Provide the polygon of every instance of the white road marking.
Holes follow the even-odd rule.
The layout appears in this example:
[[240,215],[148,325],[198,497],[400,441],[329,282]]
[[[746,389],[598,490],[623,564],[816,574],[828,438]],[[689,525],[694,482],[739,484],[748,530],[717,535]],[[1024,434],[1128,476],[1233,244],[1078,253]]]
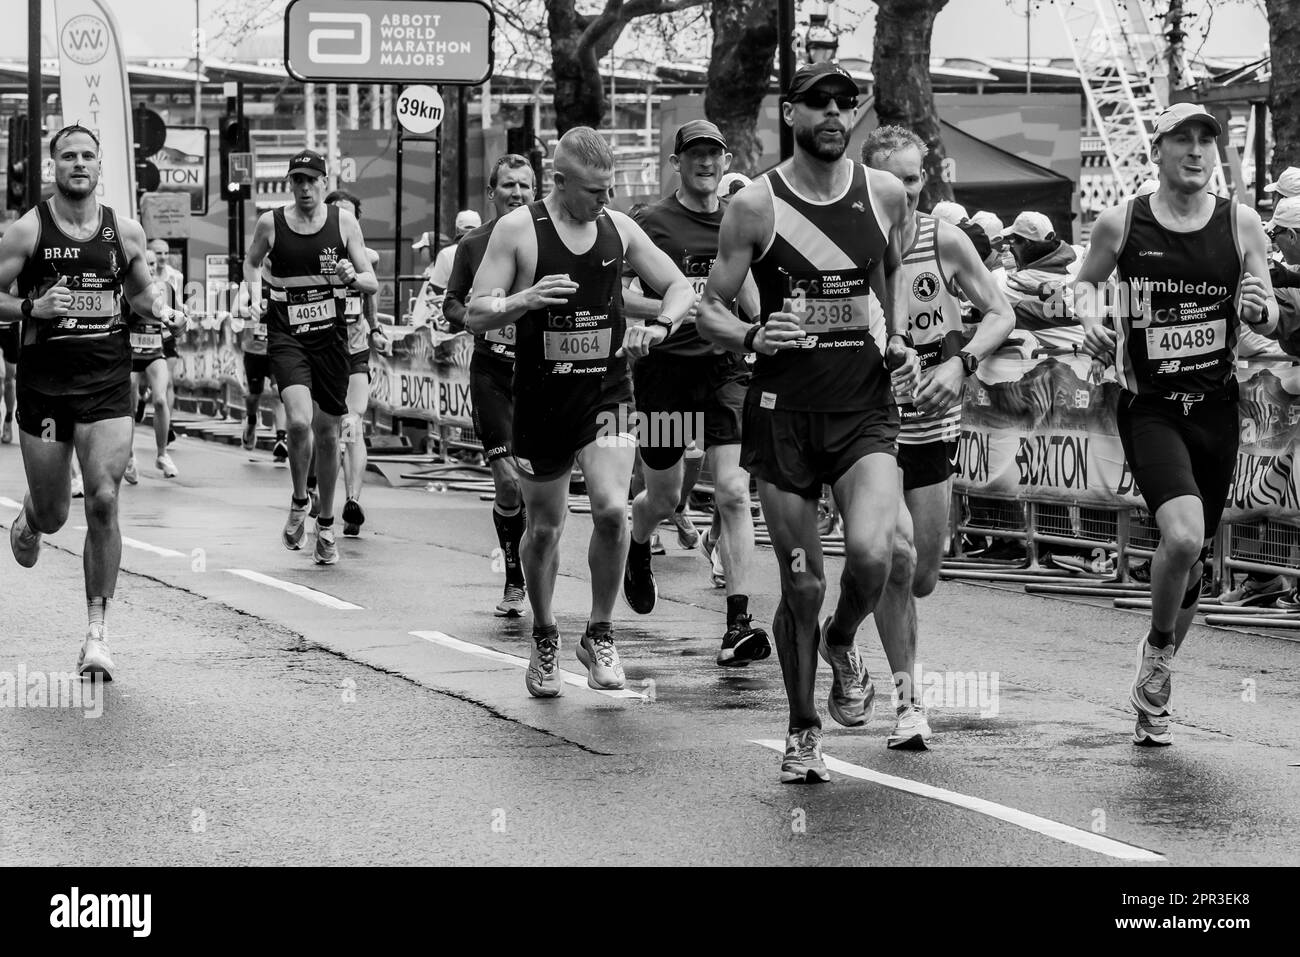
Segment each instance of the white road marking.
[[[148,552],[164,557],[186,557],[183,552],[157,546],[125,536],[121,536],[122,545]],[[83,532],[87,530],[86,526],[73,526],[73,530]]]
[[13,509],[21,509],[23,504],[6,497],[0,497],[0,506],[1,506]]
[[228,573],[278,589],[336,610],[365,610],[362,606],[348,602],[312,588],[295,583],[284,581],[255,571],[244,569],[225,569]]
[[[972,810],[1060,841],[1121,860],[1153,862],[1164,862],[1165,858],[1157,853],[986,800],[861,767],[823,754],[827,769],[844,775]],[[753,740],[750,742],[783,753],[785,742],[773,740]]]
[[[456,650],[524,668],[528,668],[528,660],[458,639],[440,632],[432,631],[412,631],[411,635],[436,644]],[[593,689],[588,686],[586,677],[560,669],[564,683],[613,698],[627,699],[648,700],[646,694],[626,689],[613,690]]]

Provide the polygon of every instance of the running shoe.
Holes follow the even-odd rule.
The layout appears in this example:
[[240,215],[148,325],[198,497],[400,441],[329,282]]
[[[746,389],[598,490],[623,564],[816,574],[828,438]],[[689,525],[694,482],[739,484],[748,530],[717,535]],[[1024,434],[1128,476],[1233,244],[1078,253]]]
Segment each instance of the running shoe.
[[175,464],[168,453],[165,452],[156,458],[156,466],[163,474],[165,478],[175,478],[178,474]]
[[589,625],[576,651],[576,655],[579,661],[588,671],[588,686],[593,689],[602,690],[617,690],[625,687],[625,676],[614,641],[612,631],[607,629],[593,631]]
[[696,548],[699,542],[700,534],[690,518],[684,511],[675,511],[670,519],[677,532],[677,539],[680,547],[685,550],[690,550]]
[[177,441],[177,435],[173,429],[169,426],[167,440],[167,446],[170,447]]
[[286,462],[288,457],[288,449],[286,441],[282,438],[277,438],[273,447],[273,463],[282,464]]
[[713,588],[725,588],[726,584],[725,570],[722,563],[721,552],[718,542],[710,537],[709,531],[706,530],[701,540],[702,555],[709,561],[711,568],[710,576]]
[[821,728],[811,727],[789,734],[786,739],[786,746],[781,766],[780,783],[827,783],[830,777],[821,754],[820,744],[822,733]]
[[318,518],[320,509],[319,493],[316,486],[309,486],[307,490],[310,502],[309,509],[309,517],[314,518]]
[[833,616],[828,616],[821,624],[818,650],[820,655],[831,668],[832,681],[828,699],[828,709],[833,719],[843,727],[864,727],[870,719],[875,692],[874,686],[860,657],[855,641],[848,646],[833,646],[828,644],[825,637]]
[[103,682],[113,681],[113,672],[115,668],[106,639],[106,633],[102,626],[90,626],[78,659],[76,672],[79,677],[92,677],[101,674]]
[[666,549],[662,543],[658,531],[654,531],[650,541],[650,553],[653,555],[666,555]]
[[314,563],[320,565],[333,565],[338,563],[339,557],[333,526],[323,528],[317,523],[316,532],[316,540],[314,554]]
[[540,636],[534,633],[534,644],[526,674],[526,686],[530,695],[541,698],[559,697],[562,693],[563,681],[558,662],[560,643],[558,633],[552,636]]
[[365,521],[365,514],[359,502],[354,499],[347,499],[342,512],[342,518],[344,525],[343,531],[345,536],[358,536],[361,528]]
[[895,725],[886,742],[888,748],[898,750],[909,750],[922,751],[927,750],[932,733],[923,709],[912,704],[899,705]]
[[632,610],[641,615],[649,614],[654,609],[657,599],[657,584],[651,565],[651,552],[643,548],[630,548],[625,565],[623,592],[626,602]]
[[134,419],[138,423],[143,423],[146,407],[146,395],[140,394],[138,398]]
[[11,525],[10,532],[11,549],[17,562],[23,567],[30,568],[36,564],[39,556],[41,541],[41,533],[33,531],[28,524],[25,505]]
[[526,593],[523,587],[515,585],[507,584],[504,590],[503,596],[496,606],[495,615],[499,617],[518,618],[524,614]]
[[1236,587],[1220,595],[1220,604],[1235,606],[1266,606],[1287,592],[1287,581],[1280,575],[1267,577],[1250,574]]
[[0,444],[12,444],[13,438],[12,419],[5,419],[0,430]]
[[1290,613],[1295,612],[1300,612],[1300,595],[1297,594],[1297,586],[1293,585],[1287,592],[1275,600],[1274,605],[1277,609]]
[[242,436],[242,447],[246,450],[254,450],[256,443],[256,434],[257,424],[255,419],[250,417],[246,421]]
[[771,653],[771,646],[767,634],[761,629],[752,626],[752,615],[738,615],[723,637],[717,656],[717,664],[721,666],[744,667],[751,662],[768,658]]
[[1166,745],[1171,743],[1168,706],[1171,693],[1172,675],[1172,661],[1175,651],[1174,644],[1158,649],[1151,646],[1147,637],[1143,637],[1139,645],[1136,672],[1130,695],[1130,702],[1139,716],[1133,739],[1137,745]]
[[291,507],[282,534],[282,542],[288,550],[297,550],[301,548],[306,534],[305,525],[307,514],[307,508],[294,505],[291,501]]
[[1049,564],[1067,571],[1094,574],[1114,575],[1115,570],[1116,553],[1110,553],[1104,558],[1072,552],[1060,553],[1052,552],[1044,557],[1044,564]]
[[70,481],[71,491],[71,498],[84,498],[84,483],[81,474],[73,474]]
[[132,454],[127,464],[123,477],[130,485],[134,485],[138,484],[139,478],[138,470],[135,456]]

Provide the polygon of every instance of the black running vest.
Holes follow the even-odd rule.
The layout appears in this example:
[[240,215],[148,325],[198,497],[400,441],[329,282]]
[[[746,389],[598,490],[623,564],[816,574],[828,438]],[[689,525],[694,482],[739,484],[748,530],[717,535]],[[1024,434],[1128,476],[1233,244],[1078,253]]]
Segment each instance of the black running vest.
[[1151,210],[1150,195],[1130,200],[1124,240],[1116,263],[1122,289],[1118,298],[1116,367],[1121,387],[1138,394],[1209,393],[1223,389],[1234,377],[1239,324],[1235,300],[1242,273],[1242,255],[1237,243],[1235,201],[1218,197],[1207,225],[1193,232],[1174,232],[1160,225]]
[[[461,302],[467,304],[474,278],[483,260],[491,236],[499,220],[495,218],[468,232],[460,241],[455,262],[463,266],[459,273],[454,265],[447,291],[448,298],[454,295]],[[512,324],[505,327],[474,335],[474,350],[472,364],[480,366],[485,363],[508,373],[514,364],[517,324]]]
[[329,205],[324,225],[316,233],[305,235],[294,232],[288,225],[283,207],[273,212],[274,239],[269,256],[269,332],[290,335],[307,342],[338,338],[344,331],[344,307],[346,289],[335,274],[336,262],[347,255],[340,231],[338,207]]
[[774,218],[773,236],[751,267],[760,295],[760,312],[764,322],[774,312],[792,311],[800,315],[806,335],[801,348],[756,357],[749,398],[763,407],[813,412],[842,412],[877,408],[893,402],[883,363],[886,328],[882,317],[871,318],[869,277],[884,259],[888,237],[875,211],[866,167],[853,162],[850,180],[843,194],[828,202],[813,202],[794,192],[779,167],[760,178],[770,189]]
[[46,394],[90,394],[130,378],[131,346],[120,300],[128,262],[113,209],[102,204],[99,226],[91,238],[82,242],[66,235],[54,222],[49,199],[36,206],[40,230],[37,245],[18,276],[19,297],[38,299],[62,276],[67,277],[73,303],[67,315],[57,318],[24,320],[17,379],[22,387]]
[[[698,212],[685,207],[674,193],[639,213],[637,221],[653,243],[670,257],[688,279],[697,295],[702,294],[717,255],[719,231],[724,211],[722,205],[713,213]],[[655,356],[696,357],[714,354],[714,347],[703,339],[694,321],[685,321],[676,331],[654,349]],[[662,299],[661,293],[642,281],[642,294],[651,299]]]

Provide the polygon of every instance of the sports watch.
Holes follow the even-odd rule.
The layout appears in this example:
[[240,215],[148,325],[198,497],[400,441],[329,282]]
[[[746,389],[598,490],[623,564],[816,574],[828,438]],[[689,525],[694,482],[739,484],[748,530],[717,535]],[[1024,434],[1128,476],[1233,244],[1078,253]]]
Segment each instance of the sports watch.
[[972,353],[962,350],[956,354],[963,366],[965,375],[972,375],[978,367],[980,359]]
[[665,318],[664,314],[660,314],[645,323],[646,326],[658,325],[663,327],[667,333],[671,334],[673,326],[672,322]]

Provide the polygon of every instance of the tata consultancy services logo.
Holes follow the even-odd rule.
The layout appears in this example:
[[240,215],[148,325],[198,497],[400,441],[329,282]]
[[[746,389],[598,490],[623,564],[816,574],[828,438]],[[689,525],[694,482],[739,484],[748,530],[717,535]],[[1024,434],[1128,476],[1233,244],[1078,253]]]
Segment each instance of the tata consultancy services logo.
[[86,14],[75,16],[66,23],[60,35],[60,45],[64,54],[77,64],[92,65],[102,60],[108,51],[111,35],[107,24],[97,16]]

